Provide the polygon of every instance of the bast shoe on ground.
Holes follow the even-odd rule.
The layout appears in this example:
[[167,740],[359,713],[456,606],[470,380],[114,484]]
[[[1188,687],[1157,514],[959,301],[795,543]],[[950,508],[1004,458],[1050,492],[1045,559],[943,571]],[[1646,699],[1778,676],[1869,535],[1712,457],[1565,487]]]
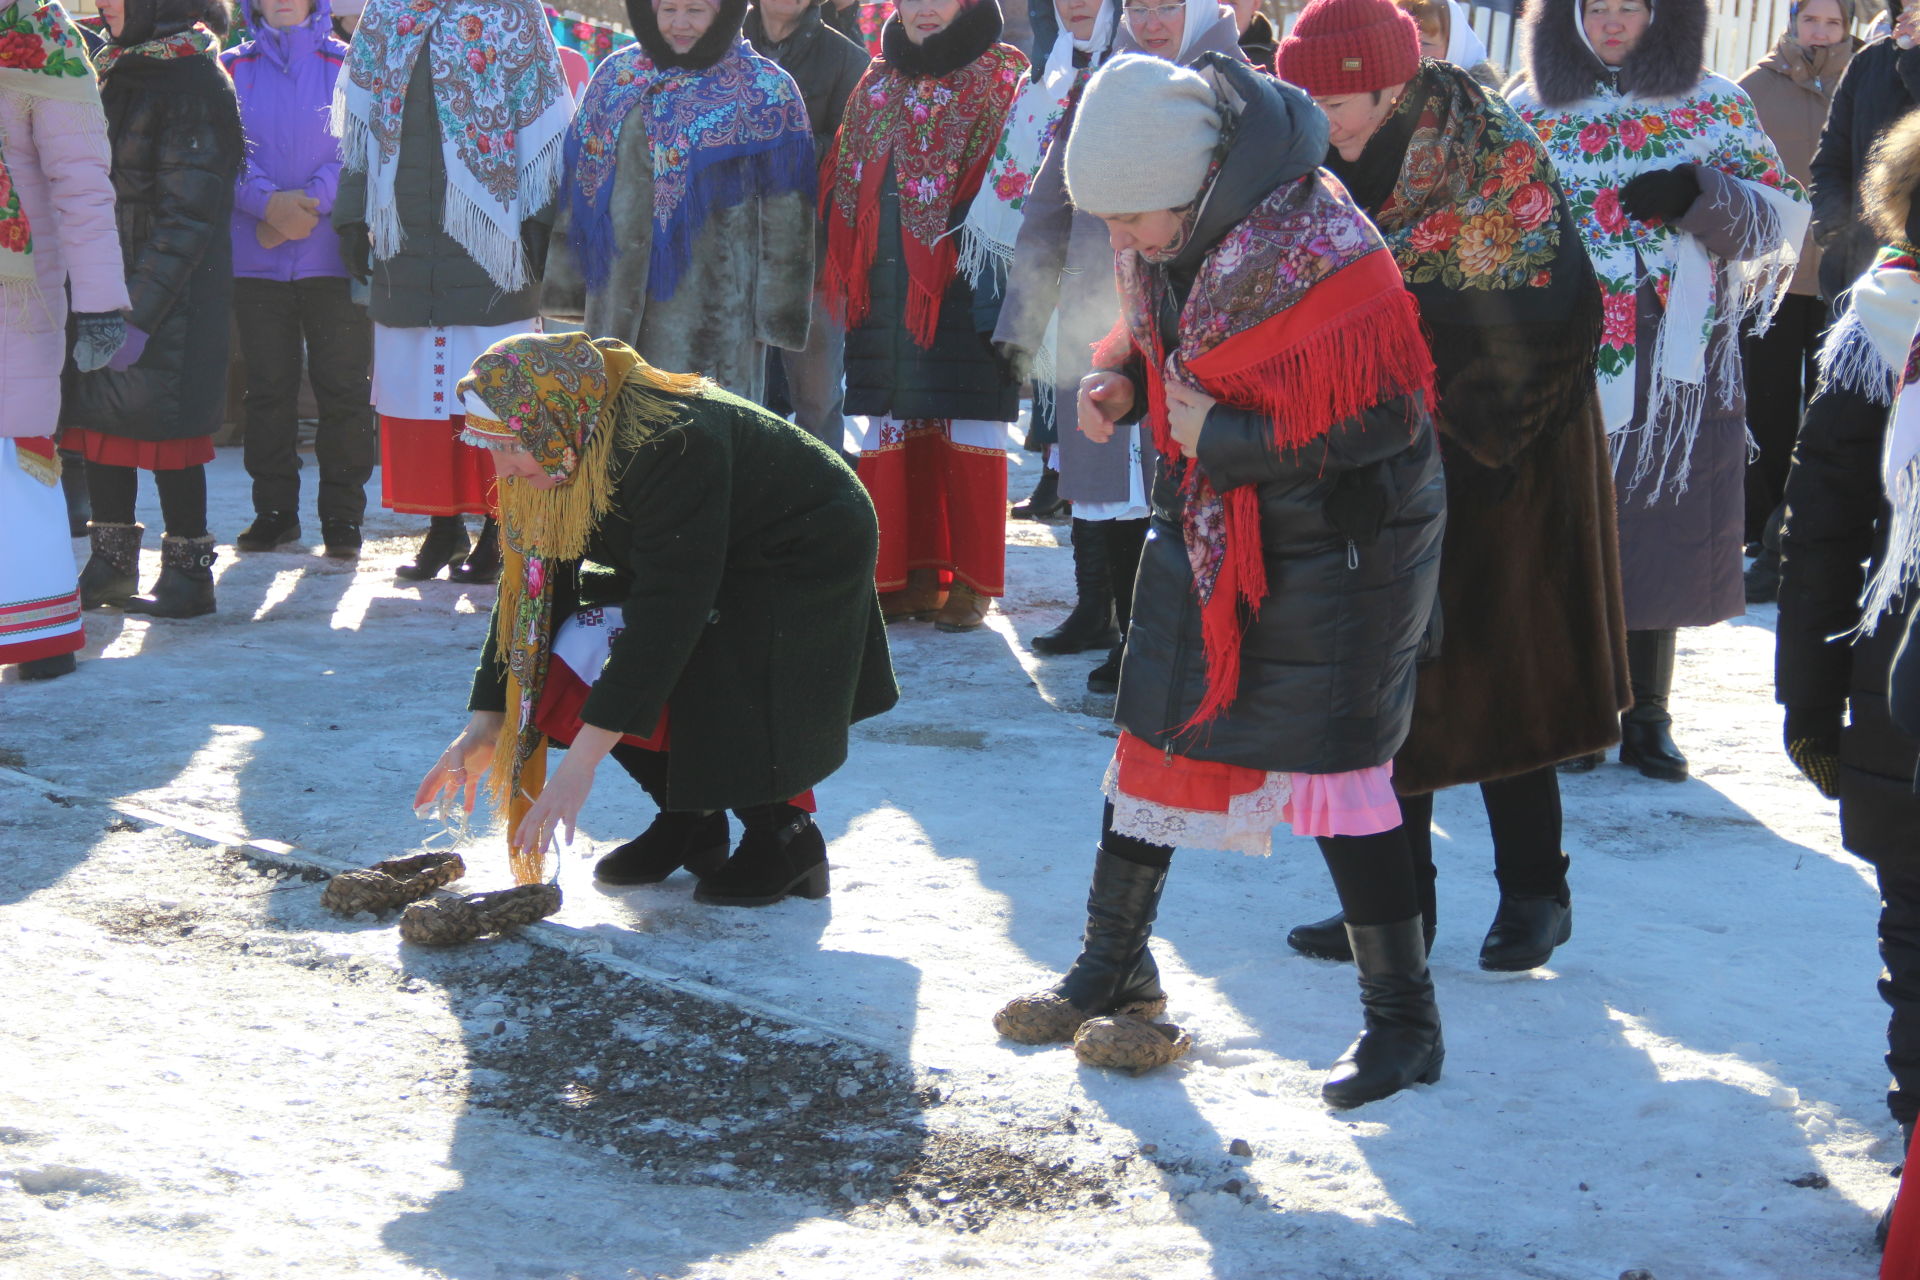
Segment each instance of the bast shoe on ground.
[[244,552],[266,552],[299,542],[302,531],[297,514],[276,511],[257,513],[255,519],[235,540],[235,549]]
[[163,536],[161,551],[162,571],[150,595],[136,597],[125,606],[126,612],[166,618],[185,619],[214,613],[217,608],[212,568],[215,558],[215,543],[211,536],[184,538]]
[[701,880],[714,874],[727,862],[730,854],[728,821],[725,812],[661,811],[648,829],[599,860],[594,869],[594,878],[605,885],[626,886],[656,884],[683,867]]
[[[830,885],[824,838],[809,814],[785,804],[740,811],[746,830],[739,845],[723,866],[701,879],[693,894],[695,900],[704,904],[746,907],[772,905],[791,895],[812,899],[827,897]],[[769,810],[786,810],[774,822],[766,821]]]
[[994,1015],[994,1027],[1004,1037],[1025,1044],[1070,1043],[1087,1020],[1119,1014],[1151,1019],[1164,1012],[1167,1002],[1148,943],[1167,874],[1165,869],[1142,866],[1102,851],[1098,851],[1087,903],[1087,919],[1081,952],[1063,978],[1047,990],[1016,997]]
[[1076,1057],[1085,1064],[1111,1070],[1124,1070],[1136,1076],[1184,1057],[1191,1049],[1193,1042],[1190,1034],[1178,1026],[1128,1014],[1092,1018],[1080,1025],[1072,1039]]

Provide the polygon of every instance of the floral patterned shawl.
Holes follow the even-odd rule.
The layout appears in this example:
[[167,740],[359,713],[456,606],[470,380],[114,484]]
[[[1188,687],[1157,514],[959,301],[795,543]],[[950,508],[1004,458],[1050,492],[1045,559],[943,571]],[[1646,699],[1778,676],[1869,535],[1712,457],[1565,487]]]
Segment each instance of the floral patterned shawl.
[[[32,97],[91,104],[97,114],[100,101],[98,83],[75,25],[57,1],[34,9],[6,3],[0,10],[0,88]],[[6,163],[4,139],[0,139],[0,308],[6,315],[20,314],[38,299],[37,278],[32,260],[31,226]],[[99,132],[104,137],[104,117]]]
[[572,106],[557,48],[542,7],[533,0],[371,0],[362,17],[334,95],[332,129],[342,140],[343,163],[349,171],[367,171],[369,224],[375,257],[383,260],[398,253],[404,234],[394,197],[406,93],[418,56],[427,51],[447,175],[444,228],[505,292],[522,288],[531,278],[521,239],[521,223],[548,204],[559,184],[562,144]]
[[[1512,94],[1512,103],[1547,148],[1598,276],[1603,295],[1604,328],[1598,360],[1602,410],[1617,458],[1633,453],[1630,483],[1654,476],[1653,498],[1669,486],[1684,488],[1688,458],[1704,407],[1710,337],[1718,327],[1736,333],[1747,320],[1769,321],[1790,281],[1810,213],[1805,193],[1787,174],[1745,91],[1709,72],[1688,92],[1671,98],[1645,99],[1597,83],[1588,99],[1549,108],[1525,82]],[[1711,167],[1737,180],[1762,207],[1761,230],[1735,261],[1716,261],[1696,238],[1665,222],[1631,220],[1620,207],[1619,190],[1640,174],[1688,163]],[[1663,309],[1648,403],[1636,406],[1636,295],[1641,282],[1651,280]],[[1724,366],[1713,371],[1727,406],[1740,391],[1737,342],[1722,343]],[[1637,421],[1639,439],[1629,451],[1626,432]]]
[[[1156,319],[1173,308],[1168,272],[1130,249],[1116,257],[1124,340],[1143,357],[1148,424],[1163,464],[1182,476],[1185,539],[1201,609],[1208,687],[1187,729],[1213,718],[1230,704],[1238,688],[1243,609],[1256,612],[1267,593],[1255,486],[1245,485],[1219,494],[1202,469],[1185,458],[1171,435],[1164,388],[1169,375],[1196,386],[1222,402],[1268,415],[1278,447],[1294,450],[1326,435],[1335,425],[1387,399],[1418,394],[1433,403],[1433,368],[1414,303],[1380,234],[1338,183],[1317,172],[1278,186],[1205,256],[1179,315],[1176,345],[1169,351]],[[1096,367],[1117,368],[1125,354],[1111,338],[1096,356]]]
[[826,301],[838,320],[852,326],[864,319],[869,303],[869,273],[877,249],[881,186],[890,167],[896,177],[909,286],[906,312],[908,332],[921,347],[931,347],[937,328],[940,302],[955,275],[959,251],[950,225],[954,210],[972,200],[979,191],[1029,64],[1011,45],[995,44],[979,57],[949,75],[918,77],[897,70],[884,58],[877,61],[856,87],[826,166],[822,204],[828,223],[828,266],[823,278]]
[[641,108],[651,146],[653,213],[648,292],[660,301],[671,298],[693,257],[695,242],[712,211],[796,191],[814,199],[818,178],[810,125],[798,87],[784,70],[740,40],[721,60],[701,70],[656,67],[639,44],[607,57],[592,79],[565,142],[567,185],[572,203],[571,236],[588,288],[604,286],[616,252],[610,214],[621,129],[634,109]]
[[220,43],[219,38],[204,25],[196,24],[190,28],[130,45],[122,45],[110,42],[101,47],[94,58],[99,79],[104,81],[120,60],[129,57],[143,57],[161,61],[192,57],[217,52]]
[[[501,340],[484,352],[457,386],[468,409],[462,441],[489,450],[526,450],[559,485],[541,490],[510,477],[499,485],[503,565],[493,622],[495,649],[508,674],[506,705],[510,723],[499,740],[488,784],[510,835],[544,787],[546,738],[534,723],[552,651],[554,577],[558,565],[583,559],[592,530],[611,508],[614,488],[613,454],[616,443],[643,443],[681,413],[657,392],[690,397],[711,387],[703,377],[656,372],[627,344],[575,332],[550,335],[524,334]],[[515,881],[528,884],[542,878],[543,865],[514,858]]]

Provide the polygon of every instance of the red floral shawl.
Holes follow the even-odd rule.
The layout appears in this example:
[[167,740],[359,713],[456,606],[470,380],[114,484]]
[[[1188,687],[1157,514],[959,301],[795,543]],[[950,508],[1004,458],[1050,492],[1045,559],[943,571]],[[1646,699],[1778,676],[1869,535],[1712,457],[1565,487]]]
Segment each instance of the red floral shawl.
[[877,248],[881,186],[891,161],[899,193],[903,236],[902,250],[910,281],[906,314],[909,333],[921,348],[932,346],[940,303],[955,274],[959,251],[952,216],[977,194],[1029,65],[1025,57],[1009,45],[996,44],[974,61],[943,77],[913,77],[894,69],[884,58],[874,63],[850,97],[844,122],[829,156],[823,177],[822,214],[828,221],[828,259],[823,286],[830,311],[845,325],[859,324],[869,309],[869,273]]
[[1148,424],[1165,465],[1185,472],[1183,531],[1202,612],[1202,634],[1208,672],[1206,691],[1186,730],[1220,715],[1238,694],[1243,607],[1251,616],[1267,595],[1255,486],[1243,485],[1219,494],[1199,465],[1189,465],[1170,433],[1164,383],[1170,373],[1224,403],[1268,415],[1280,448],[1295,449],[1325,437],[1333,426],[1384,400],[1417,393],[1433,404],[1433,367],[1415,303],[1382,237],[1337,182],[1318,170],[1278,187],[1206,255],[1180,315],[1177,346],[1169,353],[1154,318],[1164,313],[1169,287],[1167,273],[1128,250],[1116,258],[1123,319],[1096,357],[1096,367],[1117,368],[1130,348],[1143,354]]

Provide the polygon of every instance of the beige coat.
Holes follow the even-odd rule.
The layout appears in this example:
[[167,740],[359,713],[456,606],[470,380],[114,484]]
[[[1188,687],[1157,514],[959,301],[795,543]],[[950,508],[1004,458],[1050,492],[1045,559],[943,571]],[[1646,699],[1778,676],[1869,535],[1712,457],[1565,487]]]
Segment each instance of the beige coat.
[[[1789,173],[1804,186],[1811,187],[1810,169],[1834,91],[1857,43],[1850,38],[1838,45],[1813,52],[1819,59],[1814,62],[1789,33],[1767,54],[1736,81],[1754,102],[1763,130],[1775,144]],[[1819,294],[1818,273],[1821,251],[1808,230],[1789,292],[1810,296]]]

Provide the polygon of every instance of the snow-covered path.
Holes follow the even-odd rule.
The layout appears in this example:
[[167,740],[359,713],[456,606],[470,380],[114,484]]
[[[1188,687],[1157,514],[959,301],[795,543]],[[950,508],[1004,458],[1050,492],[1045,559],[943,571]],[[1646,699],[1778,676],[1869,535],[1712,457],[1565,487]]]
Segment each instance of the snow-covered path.
[[[621,775],[605,773],[561,874],[576,945],[716,985],[888,1051],[846,1069],[907,1111],[918,1150],[1010,1151],[1093,1193],[1036,1212],[1002,1206],[973,1234],[921,1224],[862,1182],[693,1175],[616,1140],[601,1151],[540,1112],[487,1101],[488,1081],[520,1078],[475,984],[500,992],[577,974],[584,1006],[665,1009],[660,991],[518,941],[425,958],[381,928],[331,921],[302,880],[277,881],[166,829],[127,822],[94,801],[111,798],[358,864],[407,851],[430,833],[406,809],[417,776],[455,730],[492,589],[392,582],[420,524],[375,511],[359,567],[279,552],[222,560],[219,615],[185,623],[93,614],[81,672],[44,686],[0,682],[0,763],[50,785],[0,784],[0,963],[8,974],[7,1049],[0,1056],[0,1277],[190,1277],[935,1276],[1014,1266],[1040,1276],[1610,1279],[1635,1266],[1664,1279],[1874,1275],[1870,1224],[1892,1188],[1870,876],[1838,848],[1835,813],[1785,762],[1770,693],[1771,613],[1684,635],[1674,709],[1697,779],[1665,786],[1613,766],[1564,781],[1577,931],[1550,971],[1482,974],[1474,957],[1495,900],[1485,819],[1471,790],[1441,796],[1439,982],[1450,1053],[1443,1082],[1343,1116],[1318,1103],[1318,1079],[1359,1025],[1352,972],[1288,952],[1285,929],[1332,907],[1312,843],[1281,838],[1271,859],[1180,853],[1156,930],[1174,1016],[1197,1036],[1190,1061],[1138,1080],[1078,1069],[1069,1050],[1005,1046],[987,1019],[1006,996],[1041,984],[1075,953],[1111,727],[1080,712],[1087,657],[1036,661],[1018,641],[1056,622],[1071,590],[1063,528],[1012,525],[1011,596],[986,632],[946,637],[919,623],[892,632],[905,697],[895,713],[857,728],[853,760],[819,792],[835,877],[830,899],[733,912],[694,905],[685,878],[617,894],[592,885],[590,860],[646,824],[650,806]],[[249,515],[237,449],[211,468],[215,530],[230,537]],[[465,844],[469,889],[507,882],[497,837]],[[553,1076],[593,1065],[591,1044]]]

